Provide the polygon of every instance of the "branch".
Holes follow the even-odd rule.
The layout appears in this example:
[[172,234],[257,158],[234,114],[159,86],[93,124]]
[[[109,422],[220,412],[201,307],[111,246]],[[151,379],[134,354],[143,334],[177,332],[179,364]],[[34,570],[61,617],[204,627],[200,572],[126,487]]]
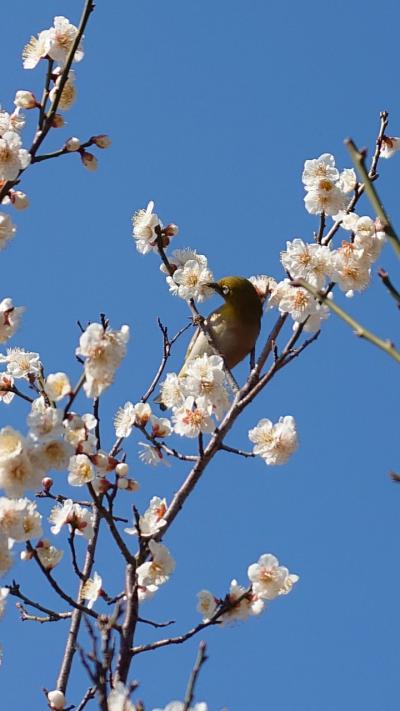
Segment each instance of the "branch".
[[388,237],[397,256],[400,257],[400,241],[394,229],[386,212],[365,166],[365,154],[358,149],[352,139],[346,139],[345,143],[348,149],[353,162],[363,181],[364,189],[376,214],[379,218],[382,224],[382,228]]
[[190,322],[185,326],[179,330],[171,340],[168,337],[168,329],[162,323],[160,319],[158,319],[158,325],[162,333],[163,339],[163,355],[158,369],[149,387],[142,397],[140,402],[146,402],[154,391],[163,373],[171,353],[171,349],[173,345],[185,331],[189,329],[192,325]]
[[27,395],[26,395],[19,390],[16,386],[11,386],[7,387],[3,386],[0,386],[0,392],[6,392],[4,393],[10,392],[30,403],[33,403],[34,399]]
[[327,297],[323,291],[319,291],[302,279],[297,279],[293,284],[305,289],[315,297],[318,301],[326,306],[352,328],[356,335],[363,339],[368,341],[382,350],[398,362],[400,362],[400,353],[390,341],[386,341],[378,337],[373,333],[364,327],[354,319],[345,311]]
[[388,272],[382,268],[380,268],[377,273],[383,283],[391,295],[395,300],[400,305],[400,294],[393,284],[389,277]]
[[182,711],[188,711],[191,703],[194,697],[194,691],[197,680],[202,666],[207,659],[206,652],[206,643],[202,640],[199,645],[197,657],[189,679],[188,685],[186,691]]
[[221,451],[225,451],[231,453],[247,458],[254,458],[256,455],[252,452],[250,452],[231,447],[223,443],[221,443],[219,448]]
[[43,606],[39,603],[35,602],[22,593],[20,589],[20,585],[13,581],[11,585],[6,586],[9,590],[10,595],[12,595],[22,600],[25,604],[30,606],[37,610],[46,614],[50,621],[58,621],[64,619],[71,616],[72,612],[62,612],[60,613]]

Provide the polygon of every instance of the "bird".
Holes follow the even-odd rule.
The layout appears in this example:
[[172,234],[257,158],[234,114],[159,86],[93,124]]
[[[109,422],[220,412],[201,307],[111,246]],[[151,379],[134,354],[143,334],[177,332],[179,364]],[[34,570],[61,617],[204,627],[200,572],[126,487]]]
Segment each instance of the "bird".
[[[253,350],[261,328],[261,320],[263,309],[261,300],[254,286],[248,279],[237,276],[226,276],[215,282],[210,282],[205,285],[213,290],[224,299],[224,303],[205,318],[204,323],[209,329],[219,355],[223,357],[226,367],[230,370],[239,363]],[[200,326],[198,326],[189,344],[179,376],[184,377],[187,364],[196,358],[205,354],[210,355],[215,354],[215,350]],[[155,400],[159,405],[161,409],[165,410],[160,393]]]
[[[226,366],[231,370],[251,352],[254,347],[260,331],[262,312],[262,303],[256,289],[248,279],[237,276],[226,276],[215,282],[208,283],[207,287],[213,290],[224,299],[224,303],[205,318],[204,324],[209,327],[215,345],[219,353],[223,358]],[[200,326],[199,326],[190,341],[180,375],[184,374],[186,363],[206,353],[211,356],[215,351]]]

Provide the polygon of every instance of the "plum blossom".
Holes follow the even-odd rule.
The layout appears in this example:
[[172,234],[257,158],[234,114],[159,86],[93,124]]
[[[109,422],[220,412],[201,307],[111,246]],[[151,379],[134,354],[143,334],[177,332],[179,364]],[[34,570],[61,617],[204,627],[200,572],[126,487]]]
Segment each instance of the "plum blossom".
[[301,287],[294,286],[290,280],[286,279],[278,284],[271,294],[269,302],[269,306],[277,306],[281,314],[289,313],[294,322],[294,329],[299,324],[304,324],[304,331],[309,332],[314,332],[319,330],[322,320],[326,319],[329,315],[329,311],[327,307],[319,303],[308,291]]
[[57,402],[65,397],[70,394],[71,390],[70,382],[68,376],[63,372],[56,372],[48,375],[46,379],[44,388],[47,395],[51,401]]
[[210,415],[210,406],[204,397],[199,397],[195,399],[193,396],[188,396],[181,406],[176,408],[173,415],[174,430],[177,434],[191,438],[197,437],[201,433],[210,433],[214,431],[215,425]]
[[261,599],[251,591],[247,591],[244,587],[239,585],[235,579],[231,581],[228,599],[230,603],[234,603],[241,598],[240,602],[234,605],[221,616],[220,619],[223,624],[229,623],[238,620],[246,620],[249,616],[258,615],[263,611],[265,605],[262,599]]
[[248,577],[252,584],[252,589],[257,596],[264,600],[271,600],[278,596],[285,595],[289,593],[295,583],[299,580],[299,576],[290,573],[286,567],[280,566],[277,558],[271,554],[263,554],[257,562],[249,566],[248,571]]
[[11,376],[6,373],[0,373],[0,402],[3,402],[5,404],[10,404],[12,401],[15,395],[10,389],[12,389],[14,384],[14,380]]
[[124,686],[122,682],[116,682],[113,688],[107,698],[107,705],[108,711],[136,711],[135,706],[129,699],[130,693],[128,689]]
[[152,466],[158,466],[159,464],[163,464],[166,466],[170,466],[163,456],[161,448],[147,443],[139,442],[142,448],[139,452],[139,459],[145,464]]
[[302,176],[302,181],[306,188],[307,189],[313,189],[321,179],[326,179],[335,182],[339,179],[339,173],[335,165],[335,160],[333,155],[328,153],[324,153],[316,159],[306,160],[304,164],[304,168]]
[[47,405],[43,396],[41,396],[33,401],[30,412],[27,419],[28,426],[30,430],[30,436],[35,440],[41,440],[43,441],[56,438],[63,433],[63,415],[62,411]]
[[[149,506],[143,515],[139,519],[139,527],[141,535],[151,536],[158,532],[166,523],[164,516],[167,510],[167,505],[166,498],[162,499],[155,495],[150,501]],[[125,532],[131,535],[137,535],[137,529],[135,525],[131,528],[124,528]]]
[[38,353],[26,351],[22,348],[15,348],[7,349],[7,355],[0,354],[0,363],[7,363],[7,372],[17,379],[20,378],[29,379],[29,376],[36,375],[40,372],[41,365]]
[[178,407],[184,403],[185,396],[182,379],[175,373],[168,373],[165,379],[161,385],[160,402],[167,408],[173,408]]
[[324,286],[326,279],[326,274],[330,264],[331,254],[329,247],[318,244],[309,244],[305,243],[300,239],[296,238],[291,242],[287,242],[286,251],[281,251],[281,262],[284,267],[294,279],[302,278],[312,285],[319,289]]
[[119,408],[114,418],[114,425],[117,437],[127,437],[131,434],[132,430],[135,425],[142,427],[146,425],[151,416],[151,407],[146,403],[140,402],[134,405],[131,401],[127,401],[123,407]]
[[383,136],[380,152],[380,157],[387,159],[393,156],[396,152],[400,150],[400,137],[395,137]]
[[119,330],[107,329],[106,331],[100,323],[91,323],[80,337],[79,347],[75,350],[77,355],[85,357],[85,379],[84,388],[88,397],[97,398],[113,381],[115,371],[120,364],[126,353],[126,348],[129,337],[129,327],[125,325]]
[[274,287],[276,287],[276,281],[273,277],[265,275],[258,275],[256,276],[250,276],[249,281],[253,284],[262,303],[266,300]]
[[49,520],[53,525],[50,530],[55,536],[60,532],[63,525],[68,525],[70,531],[74,531],[77,535],[83,535],[86,539],[90,540],[93,536],[94,531],[93,526],[93,514],[86,508],[74,503],[71,499],[66,499],[62,505],[56,505],[50,513]]
[[19,326],[22,314],[25,310],[24,307],[15,307],[11,298],[7,297],[0,302],[0,343],[4,343],[12,337]]
[[0,180],[10,181],[16,179],[20,171],[25,169],[29,164],[31,160],[31,156],[28,150],[21,148],[22,144],[21,139],[18,133],[14,131],[5,131],[0,138]]
[[154,208],[154,202],[150,201],[148,204],[146,209],[141,209],[134,214],[132,219],[133,231],[133,236],[136,241],[136,249],[142,254],[146,254],[151,251],[157,249],[156,245],[157,233],[161,230],[163,226],[157,214],[153,212]]
[[4,213],[0,213],[0,250],[4,249],[7,245],[10,240],[14,237],[16,232],[16,228],[8,215]]
[[262,457],[267,465],[278,465],[286,463],[289,458],[298,447],[298,440],[295,419],[291,416],[280,417],[278,422],[273,424],[271,420],[265,418],[259,421],[258,425],[249,431],[249,440],[254,443],[253,453]]
[[213,295],[213,290],[209,288],[208,284],[213,282],[213,275],[207,264],[207,259],[202,255],[197,255],[196,259],[189,260],[182,266],[177,268],[172,276],[167,276],[167,282],[172,293],[186,300],[193,299],[200,302]]
[[82,486],[94,480],[96,474],[95,469],[89,457],[85,454],[79,454],[71,457],[69,462],[68,469],[69,473],[68,478],[68,483],[72,486]]
[[175,562],[166,546],[151,539],[149,542],[149,549],[152,556],[151,562],[146,562],[137,568],[137,574],[138,584],[145,587],[149,585],[154,585],[158,586],[164,584],[168,580],[175,568]]
[[84,584],[82,588],[81,594],[82,598],[88,601],[87,606],[91,610],[94,604],[98,598],[102,593],[102,579],[98,573],[94,572],[93,578],[89,578]]
[[217,610],[219,605],[219,601],[210,591],[206,590],[202,590],[197,593],[198,602],[197,606],[197,610],[202,616],[204,623],[211,619]]

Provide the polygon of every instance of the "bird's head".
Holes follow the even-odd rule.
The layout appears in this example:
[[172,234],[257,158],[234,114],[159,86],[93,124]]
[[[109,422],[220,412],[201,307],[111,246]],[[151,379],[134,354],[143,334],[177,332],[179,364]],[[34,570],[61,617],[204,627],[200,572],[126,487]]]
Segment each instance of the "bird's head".
[[216,282],[209,283],[207,286],[217,292],[234,311],[249,318],[260,319],[262,314],[262,306],[261,301],[253,285],[248,279],[237,276],[227,276]]

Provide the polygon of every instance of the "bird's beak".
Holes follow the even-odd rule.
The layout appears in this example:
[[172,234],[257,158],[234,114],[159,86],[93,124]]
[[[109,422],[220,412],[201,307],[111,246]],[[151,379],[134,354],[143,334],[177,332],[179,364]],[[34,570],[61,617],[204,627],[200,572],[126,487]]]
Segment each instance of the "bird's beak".
[[207,287],[214,290],[215,291],[222,297],[224,297],[224,295],[221,286],[216,282],[210,282],[206,284]]

